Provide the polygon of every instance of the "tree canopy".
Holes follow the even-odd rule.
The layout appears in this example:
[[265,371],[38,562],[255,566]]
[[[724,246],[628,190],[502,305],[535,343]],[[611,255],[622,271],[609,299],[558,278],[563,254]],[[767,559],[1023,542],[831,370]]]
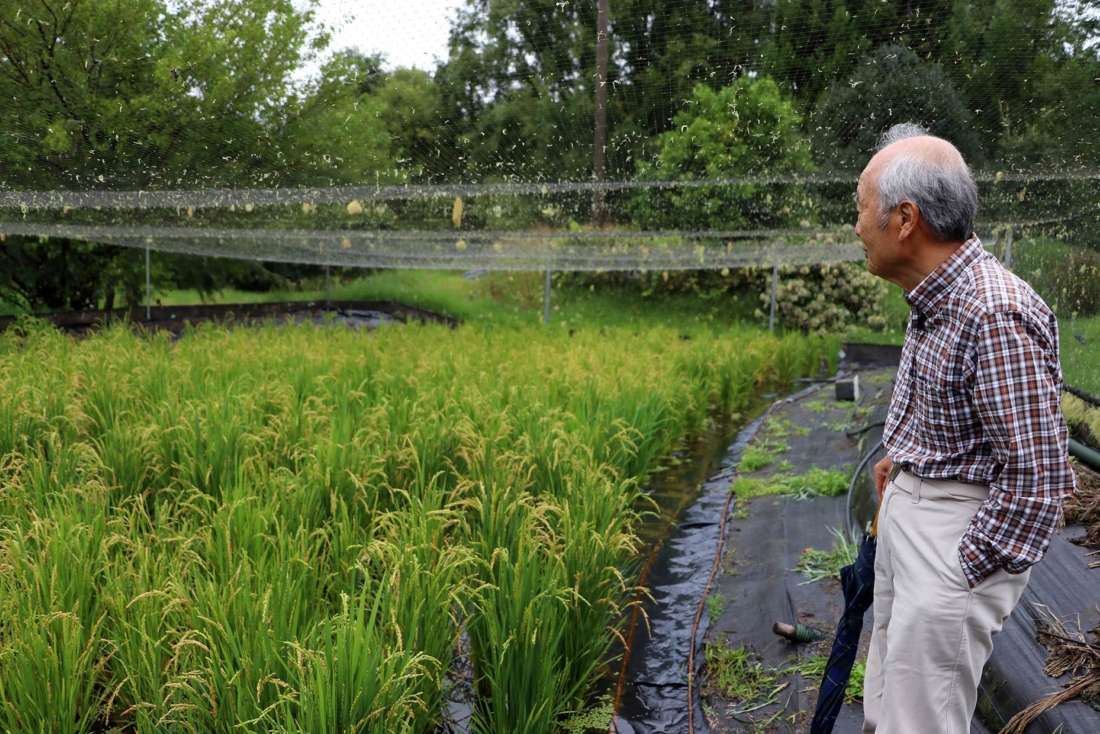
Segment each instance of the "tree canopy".
[[[596,71],[596,2],[556,0],[468,0],[452,20],[446,59],[433,71],[395,68],[371,50],[328,49],[329,31],[318,23],[313,0],[6,0],[0,11],[0,189],[181,189],[411,183],[587,180],[592,174]],[[775,0],[614,0],[610,2],[607,177],[677,180],[759,172],[852,171],[885,126],[903,119],[920,121],[956,142],[973,162],[1004,168],[1095,168],[1100,151],[1092,142],[1100,133],[1100,20],[1087,3],[1046,0]],[[24,304],[81,307],[135,292],[136,258],[117,248],[8,239],[0,249],[0,294]],[[814,206],[787,190],[638,194],[612,216],[627,226],[733,226],[737,221],[771,223],[813,218]],[[160,276],[175,284],[227,282],[234,270],[213,265],[200,275],[187,268],[163,268]],[[506,206],[470,207],[468,220],[507,225]],[[565,209],[540,204],[514,219],[527,227],[546,209],[579,217],[585,206],[572,201]],[[388,209],[370,221],[391,227],[395,214]],[[433,220],[450,221],[450,212],[432,211]],[[310,78],[301,73],[307,63],[320,70]]]
[[[789,98],[784,98],[774,80],[743,77],[717,91],[700,82],[686,105],[674,118],[674,127],[657,137],[655,161],[638,160],[638,179],[667,181],[808,173],[812,168],[810,148],[800,129],[800,117]],[[789,224],[809,215],[809,208],[798,186],[762,186],[753,183],[716,187],[671,189],[667,191],[643,190],[634,195],[630,209],[633,220],[642,228],[671,228],[732,229],[745,226],[779,226]]]

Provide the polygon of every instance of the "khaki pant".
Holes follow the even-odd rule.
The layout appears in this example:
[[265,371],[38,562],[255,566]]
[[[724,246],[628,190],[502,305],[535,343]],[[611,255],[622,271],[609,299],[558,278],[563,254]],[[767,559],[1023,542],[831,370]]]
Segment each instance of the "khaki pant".
[[1027,583],[1031,571],[1016,576],[1000,570],[971,590],[960,566],[957,544],[989,492],[984,486],[947,481],[924,480],[902,471],[887,486],[879,513],[874,598],[874,623],[865,677],[863,732],[882,734],[969,734],[982,670],[992,651],[992,638],[1012,611]]

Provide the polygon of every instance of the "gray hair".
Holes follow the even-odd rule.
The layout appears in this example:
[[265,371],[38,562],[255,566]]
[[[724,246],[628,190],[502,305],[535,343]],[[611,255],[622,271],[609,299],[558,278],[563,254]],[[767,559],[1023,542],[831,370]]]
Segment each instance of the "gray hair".
[[906,122],[893,125],[881,135],[875,150],[877,152],[896,142],[909,138],[930,135],[930,133],[927,129],[920,125],[913,123]]
[[[978,191],[969,168],[961,159],[959,163],[938,161],[919,156],[898,155],[888,163],[878,177],[881,226],[885,227],[889,212],[905,201],[911,201],[917,206],[931,231],[942,241],[965,240],[971,236],[978,206]],[[902,123],[892,127],[883,134],[877,149],[881,150],[891,144],[908,138],[930,134],[923,127],[910,123]]]

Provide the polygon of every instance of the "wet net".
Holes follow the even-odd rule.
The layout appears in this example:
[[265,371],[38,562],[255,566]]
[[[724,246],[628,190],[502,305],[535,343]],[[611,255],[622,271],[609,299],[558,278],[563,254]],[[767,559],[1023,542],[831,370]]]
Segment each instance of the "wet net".
[[[864,258],[852,228],[854,182],[882,132],[897,122],[916,122],[956,143],[981,184],[978,235],[1067,315],[1086,317],[1100,310],[1100,151],[1100,64],[1096,4],[1073,2],[770,2],[639,0],[503,3],[486,0],[408,6],[297,0],[135,0],[109,4],[13,0],[0,13],[0,198],[5,300],[27,305],[38,299],[29,270],[91,264],[102,291],[141,267],[140,252],[209,258],[355,268],[380,268],[658,272],[836,264]],[[401,30],[377,49],[340,32],[344,20]],[[388,58],[431,37],[415,68]]]

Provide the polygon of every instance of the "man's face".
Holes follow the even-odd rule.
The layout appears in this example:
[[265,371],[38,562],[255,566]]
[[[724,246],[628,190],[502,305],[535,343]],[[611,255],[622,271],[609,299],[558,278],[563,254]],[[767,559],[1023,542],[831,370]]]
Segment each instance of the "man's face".
[[864,246],[868,271],[877,276],[887,278],[891,272],[896,255],[896,246],[889,234],[890,230],[889,223],[885,230],[880,226],[881,220],[877,190],[873,177],[866,169],[858,182],[856,194],[857,220],[854,230]]

